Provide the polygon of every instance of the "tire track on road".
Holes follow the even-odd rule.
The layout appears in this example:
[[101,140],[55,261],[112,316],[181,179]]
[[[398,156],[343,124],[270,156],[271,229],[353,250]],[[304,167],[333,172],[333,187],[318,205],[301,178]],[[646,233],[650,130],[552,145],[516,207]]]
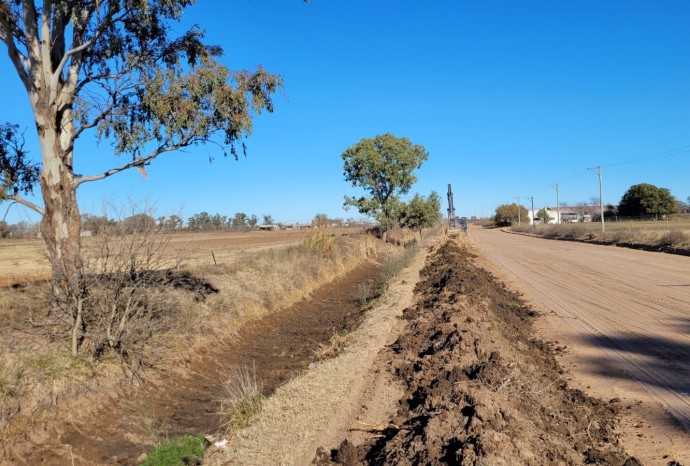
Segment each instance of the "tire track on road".
[[690,287],[681,285],[689,281],[690,260],[686,257],[569,242],[560,242],[504,233],[497,230],[473,230],[475,235],[486,258],[522,284],[530,298],[537,301],[542,308],[554,312],[574,333],[597,349],[598,353],[590,364],[597,366],[604,374],[621,371],[640,383],[649,394],[690,433],[690,338],[687,331],[690,321]]

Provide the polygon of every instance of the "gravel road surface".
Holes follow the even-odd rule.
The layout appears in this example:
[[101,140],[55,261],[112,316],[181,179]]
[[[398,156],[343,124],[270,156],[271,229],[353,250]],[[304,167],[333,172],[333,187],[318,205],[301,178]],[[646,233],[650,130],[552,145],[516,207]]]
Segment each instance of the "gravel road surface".
[[[676,438],[669,440],[671,449],[688,449],[690,426],[690,257],[563,241],[556,241],[509,233],[496,229],[473,228],[470,233],[476,241],[489,269],[523,292],[526,298],[547,315],[544,331],[550,336],[569,343],[570,360],[586,375],[586,383],[595,385],[594,389],[607,396],[625,395],[628,400],[652,400],[675,419],[675,431],[669,434]],[[666,428],[674,422],[667,419],[666,426],[649,426],[653,431],[636,436],[654,440],[654,428]],[[642,420],[649,425],[664,420],[647,418]]]

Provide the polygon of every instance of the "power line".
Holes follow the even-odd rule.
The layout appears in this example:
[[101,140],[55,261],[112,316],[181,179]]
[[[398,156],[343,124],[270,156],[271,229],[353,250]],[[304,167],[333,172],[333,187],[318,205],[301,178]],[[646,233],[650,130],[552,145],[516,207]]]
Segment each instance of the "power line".
[[602,166],[607,168],[630,164],[639,163],[647,161],[670,157],[686,153],[690,153],[690,145],[682,146],[678,148],[639,158]]

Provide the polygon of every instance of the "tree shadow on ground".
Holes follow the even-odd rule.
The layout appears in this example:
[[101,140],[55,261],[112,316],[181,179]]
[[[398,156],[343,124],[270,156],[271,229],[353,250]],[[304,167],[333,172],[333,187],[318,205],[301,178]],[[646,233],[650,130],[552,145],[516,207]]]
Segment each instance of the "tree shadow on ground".
[[[689,405],[682,415],[675,415],[677,421],[688,430],[690,426],[690,318],[680,318],[673,325],[680,335],[678,339],[667,338],[637,334],[615,336],[597,335],[587,339],[592,346],[613,350],[620,353],[624,361],[610,355],[588,358],[592,372],[611,378],[626,379],[634,379],[646,386],[660,388],[674,394]],[[689,335],[683,340],[683,334]]]

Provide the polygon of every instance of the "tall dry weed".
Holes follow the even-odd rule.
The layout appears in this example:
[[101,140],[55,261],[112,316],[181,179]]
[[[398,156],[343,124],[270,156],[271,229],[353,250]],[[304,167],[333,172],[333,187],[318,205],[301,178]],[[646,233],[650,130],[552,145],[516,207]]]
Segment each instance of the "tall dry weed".
[[231,368],[221,386],[221,394],[218,400],[219,406],[219,414],[222,418],[223,425],[227,431],[246,427],[252,418],[261,411],[264,399],[261,385],[257,382],[255,362],[251,365],[236,366]]
[[683,231],[679,229],[673,229],[661,234],[658,240],[658,242],[661,246],[674,247],[688,246],[690,242],[690,237]]
[[324,255],[329,255],[333,254],[336,248],[336,242],[332,230],[329,228],[317,228],[310,231],[304,238],[302,245],[307,251],[309,251]]

